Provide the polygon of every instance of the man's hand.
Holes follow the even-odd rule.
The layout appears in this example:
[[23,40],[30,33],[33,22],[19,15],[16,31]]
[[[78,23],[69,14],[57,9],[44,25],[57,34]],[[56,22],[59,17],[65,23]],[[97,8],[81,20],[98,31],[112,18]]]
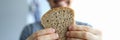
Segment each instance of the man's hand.
[[90,27],[85,26],[81,25],[83,26],[73,25],[75,26],[71,26],[68,28],[69,30],[66,34],[67,36],[67,40],[102,40],[101,37],[101,32],[98,30],[94,29]]
[[26,39],[29,40],[54,40],[58,39],[58,35],[59,34],[55,33],[55,29],[51,28],[47,28],[49,29],[44,29],[36,32],[31,35]]

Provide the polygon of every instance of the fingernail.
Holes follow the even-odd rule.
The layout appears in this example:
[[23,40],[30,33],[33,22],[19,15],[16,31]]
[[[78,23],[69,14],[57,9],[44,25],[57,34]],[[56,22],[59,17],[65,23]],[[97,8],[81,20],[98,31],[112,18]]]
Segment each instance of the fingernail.
[[54,39],[58,39],[59,37],[57,33],[53,34],[51,37]]
[[59,38],[59,36],[56,32],[56,37]]
[[51,31],[54,32],[55,32],[55,29],[51,28]]

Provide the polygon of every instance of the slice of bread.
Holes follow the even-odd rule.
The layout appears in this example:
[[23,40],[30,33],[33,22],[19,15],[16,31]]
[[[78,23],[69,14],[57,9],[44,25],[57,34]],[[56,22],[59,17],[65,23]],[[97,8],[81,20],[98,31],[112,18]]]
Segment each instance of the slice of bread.
[[74,24],[74,13],[72,9],[71,8],[63,7],[57,7],[59,8],[54,8],[50,10],[45,14],[42,16],[41,23],[42,24],[44,28],[53,28],[57,31],[55,32],[59,34],[59,39],[57,40],[66,40],[66,36],[65,38],[66,34],[67,31],[69,26],[73,24]]

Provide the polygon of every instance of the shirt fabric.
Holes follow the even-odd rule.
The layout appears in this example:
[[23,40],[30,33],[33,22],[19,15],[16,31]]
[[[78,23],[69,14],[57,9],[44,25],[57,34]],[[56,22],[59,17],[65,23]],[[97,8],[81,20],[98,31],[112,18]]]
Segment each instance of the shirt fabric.
[[[20,36],[20,40],[26,40],[31,34],[36,32],[36,31],[44,29],[41,23],[42,22],[35,22],[37,23],[33,23],[26,26],[25,27],[22,32]],[[92,26],[86,23],[76,21],[77,26],[78,25],[82,25],[89,26],[91,27]]]

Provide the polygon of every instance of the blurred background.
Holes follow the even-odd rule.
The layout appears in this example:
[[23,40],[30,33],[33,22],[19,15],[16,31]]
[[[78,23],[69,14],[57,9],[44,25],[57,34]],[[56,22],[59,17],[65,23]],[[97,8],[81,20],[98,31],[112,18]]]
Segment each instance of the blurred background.
[[[22,30],[23,30],[24,26],[35,22],[38,21],[39,21],[39,20],[45,12],[46,13],[50,8],[48,2],[45,0],[35,0],[37,1],[31,0],[0,0],[0,40],[19,40],[20,35]],[[119,33],[120,27],[120,0],[73,0],[72,3],[71,8],[74,9],[75,13],[75,20],[80,21],[87,23],[88,23],[94,27],[92,28],[95,28],[101,30],[103,33],[103,40],[120,40],[120,31]],[[36,12],[33,12],[34,11]]]

